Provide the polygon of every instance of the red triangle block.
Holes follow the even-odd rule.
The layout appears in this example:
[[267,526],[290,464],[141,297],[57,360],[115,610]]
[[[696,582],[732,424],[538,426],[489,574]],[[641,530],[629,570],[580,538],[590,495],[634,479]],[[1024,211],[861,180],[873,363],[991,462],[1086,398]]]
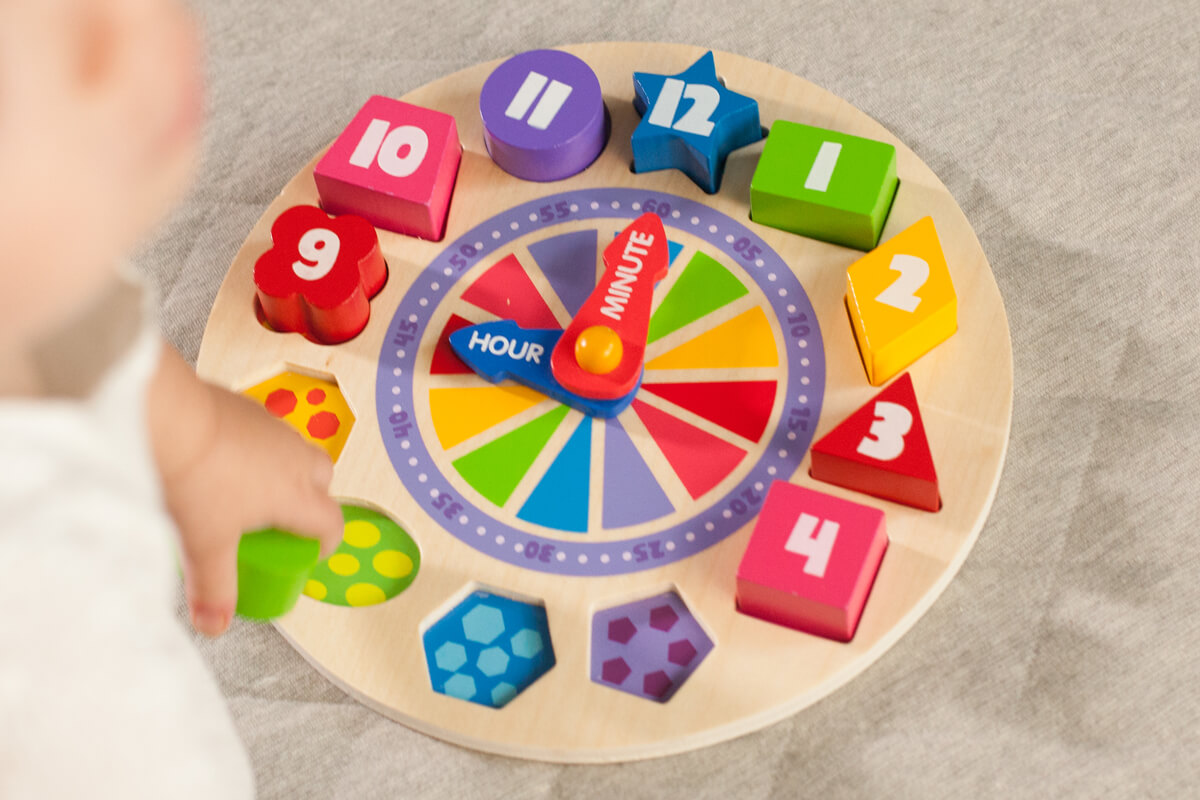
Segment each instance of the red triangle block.
[[697,499],[713,488],[735,468],[746,455],[745,451],[637,399],[631,405],[693,499]]
[[745,381],[642,384],[645,390],[753,442],[758,442],[767,425],[774,402],[777,388],[776,381]]
[[812,478],[928,511],[938,511],[940,503],[936,473],[910,375],[905,373],[812,446]]
[[503,319],[515,321],[521,327],[527,329],[561,329],[561,326],[515,255],[508,254],[472,283],[462,296],[464,300]]
[[468,320],[457,315],[452,314],[442,331],[437,341],[431,361],[430,375],[455,374],[470,374],[473,370],[463,362],[452,349],[449,342],[449,336],[456,331],[473,324]]

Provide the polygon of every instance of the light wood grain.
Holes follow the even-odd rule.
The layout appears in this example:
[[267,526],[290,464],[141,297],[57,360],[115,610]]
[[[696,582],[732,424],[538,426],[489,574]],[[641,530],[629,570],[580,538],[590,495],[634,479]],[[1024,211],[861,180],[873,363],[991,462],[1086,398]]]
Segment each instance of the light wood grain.
[[[471,748],[520,757],[567,762],[603,762],[654,757],[712,744],[768,725],[822,698],[872,664],[929,608],[958,570],[982,528],[995,493],[1007,446],[1012,404],[1012,349],[1002,300],[979,241],[949,192],[917,156],[871,118],[802,78],[736,55],[716,53],[717,70],[730,88],[758,99],[764,126],[783,118],[895,143],[901,186],[883,234],[885,240],[927,214],[935,218],[959,299],[959,331],[910,368],[942,486],[944,509],[932,514],[856,495],[809,479],[807,456],[793,482],[885,508],[891,542],[853,642],[831,642],[741,615],[734,608],[735,574],[751,525],[701,553],[658,569],[608,578],[566,578],[505,565],[453,538],[431,520],[398,480],[384,451],[374,408],[376,362],[392,313],[417,275],[445,246],[380,232],[391,278],[372,304],[372,321],[358,338],[337,348],[314,345],[296,335],[274,335],[258,325],[252,312],[252,264],[269,246],[269,225],[287,206],[317,202],[310,161],[258,220],[228,271],[208,324],[197,367],[205,378],[242,389],[288,366],[336,375],[358,420],[335,471],[334,493],[385,511],[411,532],[422,549],[421,573],[404,595],[379,606],[351,610],[304,599],[277,627],[317,669],[364,704],[421,731]],[[819,437],[879,391],[867,383],[843,304],[846,268],[859,253],[749,222],[748,188],[761,143],[731,155],[720,193],[708,197],[678,171],[631,174],[629,137],[637,121],[632,102],[632,70],[676,74],[705,52],[698,47],[609,43],[566,47],[597,71],[612,118],[612,138],[598,161],[578,176],[553,184],[524,183],[498,170],[484,150],[477,102],[479,87],[498,62],[478,65],[402,96],[404,100],[455,115],[465,151],[444,242],[449,242],[499,211],[548,194],[584,187],[641,187],[692,198],[747,224],[792,266],[817,311],[828,365]],[[419,633],[474,585],[538,599],[546,605],[557,665],[502,710],[487,708],[432,692]],[[589,680],[590,617],[600,609],[670,589],[677,589],[717,646],[670,702],[658,705]],[[438,309],[427,329],[435,335],[448,312]],[[423,437],[434,435],[427,419],[418,419]],[[420,375],[416,392],[430,380]]]

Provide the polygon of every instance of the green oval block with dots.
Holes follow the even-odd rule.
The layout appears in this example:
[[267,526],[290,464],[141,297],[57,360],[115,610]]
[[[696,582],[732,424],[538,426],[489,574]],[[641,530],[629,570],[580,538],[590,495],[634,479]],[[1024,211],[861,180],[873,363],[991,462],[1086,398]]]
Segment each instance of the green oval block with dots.
[[247,533],[240,540],[238,550],[238,597],[236,613],[245,618],[257,620],[269,620],[286,614],[294,605],[305,586],[311,572],[318,562],[320,553],[320,542],[316,539],[301,537],[273,528]]
[[420,552],[415,542],[407,532],[384,514],[359,506],[343,504],[344,529],[342,542],[335,553],[313,569],[303,590],[305,594],[317,600],[334,605],[360,607],[381,603],[403,592],[415,579],[420,567]]
[[870,250],[877,244],[898,186],[896,149],[893,145],[821,128],[781,120],[773,123],[751,182],[751,219],[757,223],[860,250]]

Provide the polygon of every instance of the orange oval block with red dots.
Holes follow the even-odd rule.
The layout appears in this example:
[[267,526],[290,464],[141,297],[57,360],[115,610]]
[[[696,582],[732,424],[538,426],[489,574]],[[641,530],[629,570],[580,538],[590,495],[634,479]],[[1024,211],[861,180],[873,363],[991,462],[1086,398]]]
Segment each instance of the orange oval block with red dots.
[[257,260],[254,270],[257,299],[267,323],[276,331],[296,332],[317,343],[336,344],[349,340],[361,332],[369,320],[370,310],[369,300],[381,290],[387,279],[387,269],[374,227],[364,219],[351,215],[332,217],[315,206],[295,206],[283,212],[272,225],[273,247]]
[[285,372],[244,391],[246,395],[258,401],[273,415],[289,423],[309,441],[324,449],[335,464],[343,449],[355,419],[336,382],[292,372]]
[[555,379],[570,391],[590,399],[610,400],[625,396],[635,387],[642,371],[654,285],[666,275],[669,263],[669,250],[662,219],[655,214],[647,212],[627,226],[603,252],[605,271],[598,284],[564,332],[551,355],[551,367]]

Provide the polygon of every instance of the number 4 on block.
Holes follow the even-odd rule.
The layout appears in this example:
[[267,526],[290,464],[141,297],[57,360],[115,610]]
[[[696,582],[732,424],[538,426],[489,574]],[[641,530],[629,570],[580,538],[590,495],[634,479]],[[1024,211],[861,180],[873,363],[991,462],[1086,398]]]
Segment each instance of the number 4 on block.
[[869,382],[876,386],[882,385],[934,347],[949,338],[957,329],[956,295],[932,217],[925,217],[852,264],[847,271],[847,291],[845,300],[858,347]]
[[910,375],[905,373],[813,445],[811,475],[815,479],[928,511],[937,511],[940,506],[938,481]]
[[771,486],[737,573],[737,609],[742,613],[837,641],[852,640],[888,543],[883,511],[777,480]]

